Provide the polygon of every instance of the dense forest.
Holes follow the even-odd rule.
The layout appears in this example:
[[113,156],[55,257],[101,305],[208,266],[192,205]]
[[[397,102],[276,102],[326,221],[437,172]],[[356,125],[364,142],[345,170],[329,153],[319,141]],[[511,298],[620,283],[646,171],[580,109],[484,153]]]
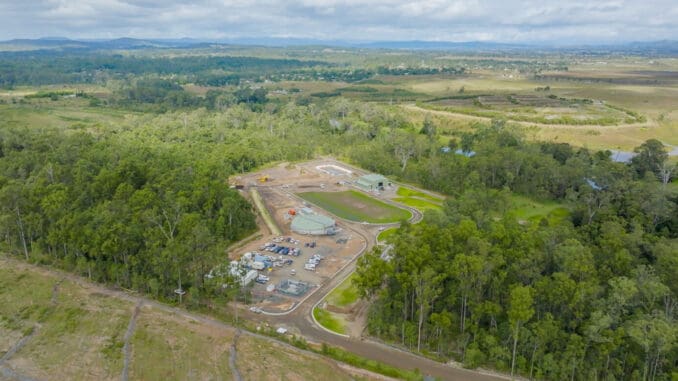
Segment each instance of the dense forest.
[[[678,257],[672,240],[678,236],[678,197],[665,189],[672,169],[660,142],[651,139],[635,150],[639,153],[629,165],[610,161],[609,153],[573,149],[568,144],[528,143],[499,123],[483,127],[463,141],[471,140],[477,155],[446,168],[436,160],[428,160],[429,170],[428,185],[454,195],[447,202],[443,212],[428,214],[422,224],[402,226],[396,234],[390,262],[381,261],[379,250],[361,258],[357,281],[364,295],[374,301],[369,321],[369,332],[414,349],[444,356],[453,355],[469,367],[491,364],[500,369],[542,379],[666,379],[675,376],[678,358],[678,327],[675,322],[677,301]],[[566,219],[542,219],[533,223],[518,220],[510,211],[509,199],[512,191],[563,201],[570,211]]]
[[[38,53],[7,53],[0,62],[0,86],[122,81],[107,98],[79,92],[75,101],[115,122],[75,122],[64,128],[0,122],[0,244],[2,249],[32,262],[50,264],[102,282],[173,300],[175,288],[187,289],[186,304],[207,304],[220,289],[204,280],[211,268],[225,261],[227,247],[256,231],[253,207],[236,191],[228,188],[228,177],[275,162],[304,160],[327,154],[372,171],[448,195],[443,210],[427,212],[423,222],[415,225],[404,224],[395,235],[389,261],[382,261],[378,250],[361,257],[356,278],[361,292],[371,303],[368,330],[374,336],[441,359],[454,358],[468,367],[489,366],[516,374],[543,379],[676,379],[678,366],[678,325],[676,321],[678,294],[678,196],[670,183],[675,172],[660,141],[650,139],[636,149],[637,155],[629,164],[613,162],[610,151],[596,152],[562,143],[540,142],[527,138],[524,128],[499,120],[472,123],[457,131],[444,131],[431,117],[419,122],[395,105],[353,101],[337,96],[271,101],[265,89],[244,82],[294,78],[355,81],[378,75],[410,75],[414,69],[384,65],[360,69],[325,62],[237,57],[162,57],[42,55]],[[560,204],[566,212],[537,220],[524,220],[515,215],[510,198],[517,195]],[[0,107],[37,115],[63,101],[61,92],[44,92]],[[452,67],[416,69],[426,74],[462,75],[465,69]],[[203,95],[190,94],[183,86],[189,82],[213,87]],[[457,148],[475,155],[455,155]]]

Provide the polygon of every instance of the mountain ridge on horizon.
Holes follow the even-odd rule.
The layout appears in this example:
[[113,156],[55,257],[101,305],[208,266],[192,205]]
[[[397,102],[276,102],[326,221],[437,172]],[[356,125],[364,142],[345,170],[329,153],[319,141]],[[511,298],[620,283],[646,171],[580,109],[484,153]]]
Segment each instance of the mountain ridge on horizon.
[[328,40],[305,38],[256,37],[220,39],[206,39],[186,37],[178,38],[145,38],[123,37],[107,39],[74,39],[67,37],[46,36],[38,38],[20,38],[0,41],[0,45],[13,46],[15,52],[24,46],[28,50],[55,49],[129,49],[152,48],[186,48],[215,45],[257,46],[274,47],[310,46],[327,47],[402,50],[448,50],[471,51],[532,50],[569,50],[573,51],[590,50],[648,52],[673,55],[678,54],[678,40],[633,41],[616,43],[571,44],[536,42],[517,42],[513,43],[489,41],[458,41],[410,40],[361,41]]

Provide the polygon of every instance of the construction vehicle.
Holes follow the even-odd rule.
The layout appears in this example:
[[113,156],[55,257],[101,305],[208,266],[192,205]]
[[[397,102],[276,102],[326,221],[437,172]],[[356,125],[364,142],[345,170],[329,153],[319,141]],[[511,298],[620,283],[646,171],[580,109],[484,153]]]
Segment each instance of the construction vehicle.
[[263,183],[267,182],[271,180],[268,176],[263,176],[259,178],[259,182]]

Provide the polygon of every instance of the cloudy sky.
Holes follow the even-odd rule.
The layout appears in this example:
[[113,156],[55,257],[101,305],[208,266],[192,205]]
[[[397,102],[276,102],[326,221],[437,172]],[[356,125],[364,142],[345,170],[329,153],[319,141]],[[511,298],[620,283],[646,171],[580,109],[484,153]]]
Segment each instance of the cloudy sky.
[[296,0],[195,0],[191,1],[169,0],[0,0],[0,40],[52,36],[75,38],[110,38],[125,37],[148,38],[182,38],[222,39],[256,37],[301,38],[356,41],[397,40],[529,42],[590,43],[678,39],[678,0]]

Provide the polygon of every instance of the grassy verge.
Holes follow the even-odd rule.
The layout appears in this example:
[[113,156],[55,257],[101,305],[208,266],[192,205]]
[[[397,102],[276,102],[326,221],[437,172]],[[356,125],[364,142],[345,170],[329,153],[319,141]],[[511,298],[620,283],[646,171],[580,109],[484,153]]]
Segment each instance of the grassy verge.
[[273,235],[282,235],[281,231],[275,222],[264,204],[260,194],[255,188],[251,188],[251,195],[255,205],[267,226]]
[[389,228],[379,233],[378,237],[377,238],[380,243],[388,242],[389,238],[393,236],[396,232],[398,228]]
[[320,325],[334,332],[341,334],[345,334],[345,328],[342,322],[335,316],[330,312],[322,308],[316,307],[313,311],[313,315]]
[[350,305],[356,302],[359,298],[358,290],[353,284],[352,280],[354,276],[353,274],[346,279],[336,288],[328,295],[326,300],[330,304],[334,306],[341,307],[345,307]]
[[322,353],[327,356],[350,365],[362,368],[391,377],[397,378],[410,381],[416,381],[423,380],[423,376],[417,371],[411,371],[398,368],[358,356],[352,353],[339,348],[329,346],[323,343],[322,349]]
[[311,202],[337,216],[351,221],[377,223],[390,223],[397,222],[409,219],[412,215],[409,211],[387,204],[357,191],[350,190],[341,192],[310,192],[300,193],[299,196],[304,199]]
[[443,203],[444,199],[437,197],[431,195],[426,193],[403,187],[399,187],[396,192],[397,195],[404,197],[415,197],[421,199],[426,200],[433,203]]
[[397,197],[392,200],[403,204],[417,209],[421,211],[430,210],[442,210],[442,206],[439,204],[432,203],[428,201],[410,197]]

